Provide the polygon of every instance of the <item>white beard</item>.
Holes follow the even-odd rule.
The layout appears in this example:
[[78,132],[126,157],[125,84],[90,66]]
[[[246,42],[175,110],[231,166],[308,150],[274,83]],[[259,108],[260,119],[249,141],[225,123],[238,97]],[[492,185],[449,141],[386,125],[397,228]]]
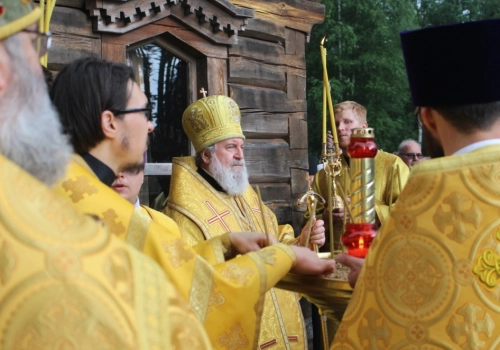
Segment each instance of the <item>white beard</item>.
[[[215,154],[213,154],[208,169],[210,173],[214,178],[228,194],[233,195],[242,195],[249,186],[248,178],[248,174],[246,168],[244,160],[239,161],[235,160],[231,163],[229,168],[224,168],[222,164]],[[235,168],[232,167],[237,164],[242,166],[241,167]]]
[[47,92],[47,87],[43,77],[34,71],[22,51],[22,44],[19,37],[14,36],[4,41],[10,56],[12,79],[4,96],[0,102],[0,153],[11,160],[49,186],[55,183],[64,173],[72,151],[66,136],[62,134],[62,128],[57,113],[53,107]]

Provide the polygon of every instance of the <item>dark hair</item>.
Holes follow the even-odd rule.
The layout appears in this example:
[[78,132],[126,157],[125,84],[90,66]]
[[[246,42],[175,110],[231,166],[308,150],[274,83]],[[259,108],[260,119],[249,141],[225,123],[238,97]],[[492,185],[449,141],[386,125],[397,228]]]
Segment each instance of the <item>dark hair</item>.
[[45,81],[47,85],[47,88],[49,91],[53,83],[53,75],[51,71],[47,68],[45,66],[41,65],[43,72]]
[[195,164],[199,169],[203,163],[202,154],[205,151],[209,152],[212,156],[214,155],[216,144],[214,144],[209,146],[208,146],[203,150],[199,152],[195,155]]
[[87,153],[105,138],[101,124],[101,115],[104,110],[124,110],[131,93],[129,85],[130,80],[135,81],[133,70],[124,64],[110,62],[97,58],[83,58],[75,61],[66,66],[56,77],[50,91],[50,96],[59,113],[65,135],[68,134],[76,153],[80,154]]
[[475,131],[480,130],[484,131],[489,130],[492,126],[500,117],[500,101],[481,104],[474,104],[454,106],[432,107],[437,111],[452,125],[458,130],[459,130],[465,134],[469,134]]

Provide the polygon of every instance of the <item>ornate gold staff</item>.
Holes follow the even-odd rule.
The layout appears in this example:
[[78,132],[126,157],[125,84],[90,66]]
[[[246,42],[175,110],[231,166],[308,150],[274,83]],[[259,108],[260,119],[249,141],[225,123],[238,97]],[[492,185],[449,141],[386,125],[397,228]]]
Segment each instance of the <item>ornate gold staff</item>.
[[256,186],[256,190],[258,197],[260,209],[264,227],[265,232],[268,246],[270,245],[269,233],[265,216],[264,211],[264,205],[262,200],[260,191],[259,186]]
[[[331,217],[334,209],[344,207],[344,203],[337,193],[336,182],[336,177],[341,173],[342,167],[340,159],[339,146],[332,101],[326,63],[326,50],[323,45],[326,39],[326,34],[321,41],[320,49],[323,68],[323,132],[322,137],[323,147],[322,161],[323,159],[324,170],[327,177],[328,199],[328,211],[330,216],[329,225],[330,251],[332,258],[334,255],[334,235],[333,224]],[[326,110],[325,101],[327,102],[334,141],[334,150],[327,150],[326,137]]]
[[[310,184],[308,191],[297,201],[297,205],[301,206],[300,205],[307,201],[309,215],[310,219],[308,225],[308,229],[306,237],[306,242],[305,247],[309,247],[310,236],[312,231],[313,223],[316,216],[316,207],[318,199],[320,200],[322,204],[326,203],[325,199],[320,195],[312,190]],[[318,248],[316,244],[313,244],[313,250],[318,253]],[[306,175],[307,180],[309,180],[308,175]]]

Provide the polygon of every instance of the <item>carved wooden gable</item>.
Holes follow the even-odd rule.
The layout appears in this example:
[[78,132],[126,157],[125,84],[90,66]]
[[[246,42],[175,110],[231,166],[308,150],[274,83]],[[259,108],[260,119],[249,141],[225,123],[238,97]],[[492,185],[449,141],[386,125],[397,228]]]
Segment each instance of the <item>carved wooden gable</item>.
[[238,31],[244,31],[248,18],[253,17],[253,10],[235,6],[227,0],[165,0],[161,1],[141,0],[132,0],[118,1],[106,0],[102,1],[94,0],[86,0],[86,8],[92,18],[94,32],[101,32],[123,34],[135,29],[157,21],[166,17],[176,18],[209,40],[215,43],[233,45],[237,43]]

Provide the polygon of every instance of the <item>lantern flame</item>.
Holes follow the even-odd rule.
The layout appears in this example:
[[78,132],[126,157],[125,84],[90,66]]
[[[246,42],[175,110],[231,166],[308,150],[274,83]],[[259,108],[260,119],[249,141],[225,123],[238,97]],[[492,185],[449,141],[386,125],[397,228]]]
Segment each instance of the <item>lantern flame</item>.
[[326,33],[321,41],[321,46],[323,46],[326,39]]
[[358,248],[363,249],[364,247],[364,241],[363,237],[360,237],[358,241]]

